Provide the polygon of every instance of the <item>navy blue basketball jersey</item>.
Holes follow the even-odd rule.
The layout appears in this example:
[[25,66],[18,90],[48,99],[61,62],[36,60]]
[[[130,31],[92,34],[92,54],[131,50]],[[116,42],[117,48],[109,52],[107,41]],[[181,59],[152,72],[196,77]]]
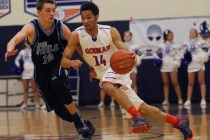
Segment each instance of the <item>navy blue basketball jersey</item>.
[[62,23],[58,20],[55,19],[53,25],[51,32],[46,32],[40,24],[38,20],[36,19],[32,21],[31,22],[35,28],[35,35],[33,43],[31,44],[32,54],[32,60],[35,66],[40,66],[38,67],[53,65],[57,63],[60,63],[61,57],[62,59],[62,54],[64,50],[65,44],[66,46],[66,41],[63,40],[61,32],[62,32]]

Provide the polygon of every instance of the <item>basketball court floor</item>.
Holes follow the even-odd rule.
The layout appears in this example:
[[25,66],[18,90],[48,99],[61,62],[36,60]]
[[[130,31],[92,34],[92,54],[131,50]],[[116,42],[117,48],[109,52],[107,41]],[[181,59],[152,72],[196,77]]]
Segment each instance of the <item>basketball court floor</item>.
[[[46,110],[36,110],[31,107],[26,110],[22,111],[16,108],[0,108],[0,139],[3,140],[78,140],[79,138],[75,129],[72,123],[71,124],[58,118],[53,112],[47,113]],[[150,120],[152,124],[152,130],[146,133],[136,134],[132,134],[129,129],[132,124],[132,122],[128,120],[122,120],[120,111],[118,107],[112,108],[108,107],[104,108],[98,108],[95,106],[90,106],[88,107],[80,107],[79,112],[82,117],[89,120],[93,123],[96,128],[96,132],[92,138],[92,140],[183,140],[183,136],[178,130],[171,127],[171,125],[160,122],[154,120]],[[159,105],[155,105],[163,111],[171,113],[173,115],[184,115],[188,116],[190,120],[190,124],[194,134],[194,140],[210,140],[210,107],[202,108],[198,104],[192,105],[192,107],[187,109],[183,107],[174,104],[167,107],[163,107]]]

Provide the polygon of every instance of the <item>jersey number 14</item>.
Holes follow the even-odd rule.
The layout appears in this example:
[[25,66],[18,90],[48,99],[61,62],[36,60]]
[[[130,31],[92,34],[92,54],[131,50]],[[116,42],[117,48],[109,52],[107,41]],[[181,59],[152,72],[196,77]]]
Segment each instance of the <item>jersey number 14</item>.
[[101,56],[93,56],[95,60],[95,66],[98,66],[104,64],[102,65],[106,66],[106,61],[103,57],[103,55],[99,55]]

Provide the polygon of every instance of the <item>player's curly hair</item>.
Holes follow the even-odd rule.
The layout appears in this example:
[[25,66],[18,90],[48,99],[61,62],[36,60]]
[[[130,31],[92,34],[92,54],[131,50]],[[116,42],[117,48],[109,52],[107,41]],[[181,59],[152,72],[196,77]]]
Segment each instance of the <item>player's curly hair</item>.
[[37,0],[37,2],[36,6],[37,10],[42,10],[44,4],[46,3],[55,4],[56,8],[57,6],[57,4],[55,0]]
[[80,15],[82,11],[85,11],[90,10],[93,14],[95,16],[99,14],[99,10],[98,6],[94,3],[89,1],[90,2],[85,2],[85,3],[81,5],[80,11]]

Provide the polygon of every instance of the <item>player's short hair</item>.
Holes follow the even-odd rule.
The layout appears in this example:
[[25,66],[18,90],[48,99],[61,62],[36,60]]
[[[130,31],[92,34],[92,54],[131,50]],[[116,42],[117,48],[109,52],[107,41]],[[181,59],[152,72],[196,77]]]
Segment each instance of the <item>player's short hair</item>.
[[37,0],[37,2],[36,6],[37,10],[42,10],[44,4],[46,3],[55,4],[56,8],[57,6],[57,4],[55,0]]
[[80,10],[80,15],[82,11],[85,11],[90,10],[94,16],[98,15],[99,14],[99,10],[98,6],[94,3],[89,1],[90,2],[85,2],[85,3],[81,5]]
[[130,31],[126,31],[125,30],[124,35],[127,33],[129,33],[132,38],[132,32]]
[[174,33],[170,30],[168,29],[164,31],[163,34],[163,39],[165,43],[167,41],[167,37],[170,33]]

